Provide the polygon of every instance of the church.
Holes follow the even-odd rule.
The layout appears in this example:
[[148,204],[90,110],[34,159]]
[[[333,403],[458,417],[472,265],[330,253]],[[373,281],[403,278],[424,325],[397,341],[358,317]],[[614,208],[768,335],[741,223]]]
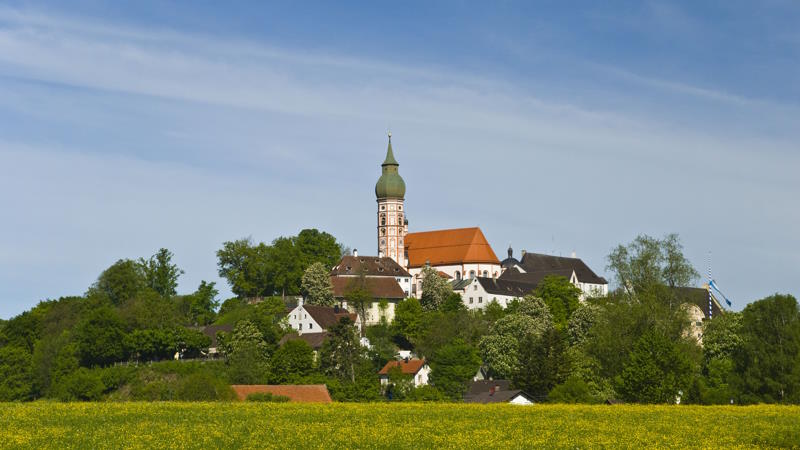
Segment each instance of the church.
[[390,132],[386,154],[381,167],[381,174],[375,186],[377,206],[376,217],[377,256],[345,256],[331,272],[331,278],[337,298],[343,298],[348,280],[361,272],[370,284],[367,288],[376,295],[390,292],[389,298],[376,298],[390,303],[380,315],[376,305],[366,324],[375,323],[381,316],[391,321],[395,305],[401,295],[422,297],[422,269],[428,265],[450,282],[454,290],[462,295],[462,300],[468,308],[483,308],[493,300],[504,306],[512,299],[529,294],[545,275],[561,275],[566,277],[587,296],[606,295],[609,289],[606,280],[598,276],[579,259],[544,255],[524,254],[521,262],[514,259],[510,248],[508,258],[501,262],[479,227],[472,227],[414,232],[410,232],[405,202],[406,185],[399,172],[399,164],[394,154]]

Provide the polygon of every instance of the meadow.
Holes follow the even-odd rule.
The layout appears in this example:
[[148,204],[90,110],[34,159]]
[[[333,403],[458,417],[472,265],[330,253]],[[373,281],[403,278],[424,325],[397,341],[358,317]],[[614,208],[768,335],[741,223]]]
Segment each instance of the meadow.
[[684,448],[688,447],[719,448],[800,447],[800,407],[758,406],[739,407],[641,406],[622,405],[604,406],[538,405],[527,407],[507,405],[421,404],[334,404],[325,405],[216,402],[212,403],[67,403],[36,402],[25,404],[0,404],[0,448],[305,448],[520,448],[533,446],[552,448]]

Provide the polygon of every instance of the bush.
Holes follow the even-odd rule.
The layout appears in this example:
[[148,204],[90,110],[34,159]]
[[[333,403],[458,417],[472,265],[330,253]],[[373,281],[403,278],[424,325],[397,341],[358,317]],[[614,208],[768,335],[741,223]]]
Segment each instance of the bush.
[[424,385],[411,390],[407,394],[404,401],[411,402],[439,402],[448,401],[449,399],[446,395],[434,387],[429,385]]
[[274,395],[268,392],[262,393],[255,393],[247,395],[246,401],[257,402],[270,402],[281,403],[289,401],[289,397],[278,395]]
[[201,373],[197,373],[188,376],[180,380],[177,385],[175,400],[184,401],[202,401],[231,400],[236,396],[228,384],[208,374]]
[[548,400],[553,403],[598,403],[598,399],[593,396],[589,384],[580,378],[575,376],[571,376],[564,382],[554,387],[548,395]]
[[106,389],[101,377],[101,372],[94,370],[90,370],[83,367],[61,379],[56,389],[58,399],[62,401],[95,401],[100,400]]

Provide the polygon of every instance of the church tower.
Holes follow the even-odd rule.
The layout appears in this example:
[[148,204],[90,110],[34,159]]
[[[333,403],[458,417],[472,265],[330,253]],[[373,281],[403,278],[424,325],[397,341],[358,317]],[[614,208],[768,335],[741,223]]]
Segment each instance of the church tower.
[[377,219],[378,223],[378,247],[379,255],[389,257],[403,267],[406,266],[404,246],[404,239],[407,232],[407,220],[405,216],[404,206],[405,184],[398,172],[399,165],[394,156],[391,143],[391,132],[388,136],[389,141],[385,160],[382,165],[382,173],[375,187],[378,207]]

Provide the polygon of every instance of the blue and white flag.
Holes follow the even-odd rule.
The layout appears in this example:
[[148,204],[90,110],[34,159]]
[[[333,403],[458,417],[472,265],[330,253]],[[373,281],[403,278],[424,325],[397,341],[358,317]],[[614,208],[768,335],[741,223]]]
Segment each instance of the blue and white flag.
[[725,301],[730,308],[732,305],[731,301],[722,293],[716,285],[714,281],[715,280],[710,280],[709,284],[711,288],[721,296]]

